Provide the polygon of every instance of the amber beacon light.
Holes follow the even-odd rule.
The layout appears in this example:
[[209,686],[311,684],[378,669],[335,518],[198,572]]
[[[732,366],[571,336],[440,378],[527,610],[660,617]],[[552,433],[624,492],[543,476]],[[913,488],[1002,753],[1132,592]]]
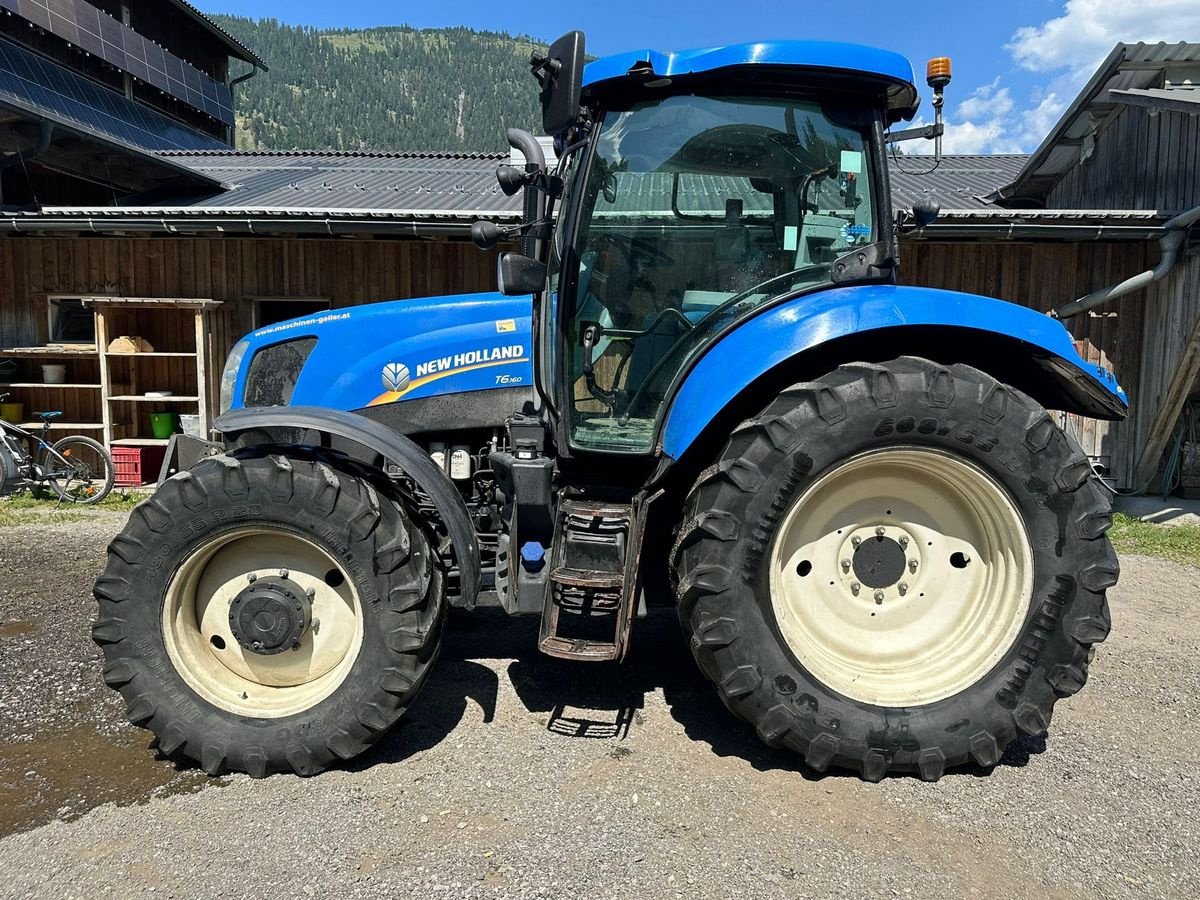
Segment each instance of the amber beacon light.
[[950,57],[937,57],[929,60],[927,64],[927,82],[930,87],[938,91],[942,90],[950,83],[952,75],[952,65]]

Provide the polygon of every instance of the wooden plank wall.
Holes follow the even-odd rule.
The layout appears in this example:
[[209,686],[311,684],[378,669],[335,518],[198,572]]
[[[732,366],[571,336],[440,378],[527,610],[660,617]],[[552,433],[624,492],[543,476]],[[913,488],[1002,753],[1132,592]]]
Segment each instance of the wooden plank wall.
[[[1157,247],[1139,242],[1109,243],[930,243],[915,241],[903,245],[901,276],[902,282],[993,296],[1043,311],[1144,270],[1157,262]],[[1141,353],[1146,296],[1135,294],[1066,323],[1077,340],[1086,340],[1085,355],[1112,368],[1137,406],[1143,369]],[[1088,454],[1108,465],[1123,486],[1131,476],[1136,457],[1136,423],[1101,423],[1071,415],[1067,423]]]
[[[1094,153],[1068,171],[1048,194],[1046,205],[1051,208],[1156,209],[1164,213],[1180,213],[1200,205],[1200,116],[1163,112],[1153,115],[1144,108],[1127,106],[1111,117],[1097,138]],[[1147,437],[1170,382],[1182,360],[1187,342],[1200,323],[1200,256],[1183,256],[1168,279],[1134,296],[1132,302],[1144,304],[1144,340],[1138,364],[1139,394],[1132,415],[1132,442],[1140,448]],[[1178,410],[1168,409],[1160,414],[1173,419]],[[1158,260],[1157,248],[1151,251],[1152,264]]]
[[[38,345],[48,341],[46,298],[52,294],[111,294],[121,296],[211,298],[225,302],[211,317],[209,372],[219,373],[225,357],[238,338],[253,328],[253,297],[330,299],[334,308],[385,300],[495,289],[495,252],[482,252],[469,243],[444,241],[379,241],[348,239],[191,238],[22,238],[0,239],[0,347]],[[210,395],[215,404],[218,377],[209,378]]]
[[1145,329],[1143,350],[1140,362],[1140,402],[1134,414],[1138,444],[1145,440],[1167,389],[1181,362],[1187,342],[1200,324],[1200,253],[1181,258],[1172,274],[1146,292]]
[[1155,209],[1165,212],[1182,212],[1200,204],[1200,116],[1163,112],[1153,115],[1145,108],[1126,106],[1108,120],[1096,139],[1094,150],[1088,157],[1070,169],[1048,194],[1045,206],[1054,209]]

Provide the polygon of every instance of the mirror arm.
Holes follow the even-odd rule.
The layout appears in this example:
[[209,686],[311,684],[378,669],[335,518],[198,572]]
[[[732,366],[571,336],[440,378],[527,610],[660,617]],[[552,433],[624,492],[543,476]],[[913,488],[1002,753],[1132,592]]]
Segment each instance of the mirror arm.
[[886,133],[884,138],[886,145],[920,139],[933,139],[944,135],[944,123],[940,122],[935,124],[893,132]]

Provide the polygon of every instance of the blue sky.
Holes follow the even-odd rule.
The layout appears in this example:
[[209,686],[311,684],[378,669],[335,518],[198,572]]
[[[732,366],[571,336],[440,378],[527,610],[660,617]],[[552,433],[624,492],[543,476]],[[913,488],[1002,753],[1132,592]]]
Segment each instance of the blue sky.
[[454,0],[440,3],[375,0],[335,3],[324,0],[193,0],[205,10],[324,27],[363,27],[398,24],[426,27],[464,25],[480,29],[524,33],[547,40],[575,27],[586,31],[589,52],[599,55],[645,46],[670,49],[776,38],[829,39],[871,44],[899,51],[911,58],[920,75],[929,56],[952,56],[955,78],[947,93],[948,131],[946,145],[949,152],[1028,152],[1036,147],[1102,59],[1118,41],[1200,41],[1200,0],[946,0],[936,3],[919,0],[850,0],[816,3],[806,0],[603,0],[587,3],[502,3],[495,0]]

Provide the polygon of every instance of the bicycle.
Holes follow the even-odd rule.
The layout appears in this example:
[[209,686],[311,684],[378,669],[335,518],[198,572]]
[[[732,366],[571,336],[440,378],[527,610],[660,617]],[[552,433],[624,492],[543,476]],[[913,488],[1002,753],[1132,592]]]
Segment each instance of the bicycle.
[[[62,415],[61,411],[35,413],[42,421],[40,434],[0,419],[0,493],[2,493],[9,478],[15,475],[32,484],[47,484],[63,503],[99,504],[111,491],[115,480],[115,467],[109,453],[99,442],[82,435],[67,436],[51,444],[48,438],[52,421]],[[26,449],[35,444],[42,452],[37,460]],[[9,395],[1,394],[0,401],[6,400]]]

